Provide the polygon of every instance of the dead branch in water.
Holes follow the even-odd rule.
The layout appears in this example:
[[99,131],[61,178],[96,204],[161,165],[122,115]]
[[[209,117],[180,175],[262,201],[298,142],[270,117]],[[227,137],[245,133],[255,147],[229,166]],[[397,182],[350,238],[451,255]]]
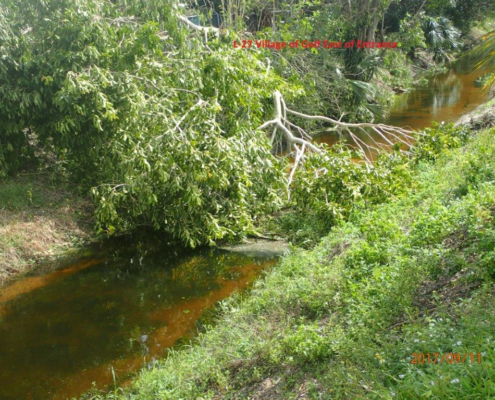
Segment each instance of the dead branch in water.
[[[371,163],[372,161],[367,152],[371,155],[372,151],[378,152],[383,149],[384,144],[376,141],[370,131],[372,131],[387,144],[391,146],[396,143],[400,143],[411,147],[413,139],[413,131],[398,127],[390,126],[385,124],[363,123],[348,123],[323,116],[312,116],[289,109],[286,105],[280,92],[275,90],[274,97],[275,115],[273,119],[266,122],[259,127],[260,130],[273,126],[273,131],[271,137],[271,142],[274,147],[277,142],[277,133],[281,132],[287,143],[288,153],[293,155],[295,160],[288,179],[288,195],[290,199],[290,193],[289,189],[295,174],[297,168],[304,160],[305,152],[310,151],[317,153],[321,153],[323,149],[313,142],[310,135],[303,129],[287,119],[287,115],[292,115],[304,119],[324,122],[332,125],[327,131],[345,132],[360,151],[365,161]],[[374,146],[365,142],[355,134],[357,132],[362,132],[376,145]]]

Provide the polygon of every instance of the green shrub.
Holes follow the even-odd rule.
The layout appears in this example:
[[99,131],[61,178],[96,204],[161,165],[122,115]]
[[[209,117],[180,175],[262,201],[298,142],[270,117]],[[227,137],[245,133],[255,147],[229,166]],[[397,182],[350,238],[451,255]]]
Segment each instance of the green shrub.
[[408,187],[411,181],[411,173],[406,157],[396,151],[389,153],[381,153],[372,165],[354,160],[359,156],[354,150],[338,145],[327,150],[323,155],[315,154],[308,156],[304,166],[298,170],[293,186],[292,198],[298,211],[304,215],[312,213],[326,223],[329,228],[339,221],[347,219],[354,210],[361,209],[386,201]]
[[287,356],[296,360],[296,362],[303,365],[309,362],[316,362],[329,356],[332,352],[330,344],[324,330],[315,324],[313,325],[299,325],[295,331],[295,332],[286,336],[283,341],[283,349]]
[[421,160],[428,161],[433,161],[446,150],[460,147],[466,143],[470,133],[469,129],[465,127],[456,127],[452,124],[439,123],[433,122],[431,128],[424,129],[423,133],[417,137],[417,140],[413,149],[413,160],[417,162]]
[[289,99],[302,92],[296,84],[287,84],[271,68],[268,72],[266,62],[259,52],[233,50],[230,37],[211,38],[206,49],[203,36],[187,30],[178,21],[178,2],[161,0],[155,2],[87,0],[58,0],[47,5],[43,0],[8,1],[0,10],[0,35],[9,45],[0,47],[0,167],[13,172],[23,164],[24,148],[31,148],[26,132],[31,132],[42,149],[53,153],[77,185],[85,191],[91,191],[95,201],[97,229],[111,233],[146,225],[162,230],[189,246],[211,243],[218,239],[242,236],[251,229],[254,215],[272,211],[280,205],[280,194],[284,184],[283,165],[271,154],[269,140],[257,128],[271,113],[273,90],[280,89]]

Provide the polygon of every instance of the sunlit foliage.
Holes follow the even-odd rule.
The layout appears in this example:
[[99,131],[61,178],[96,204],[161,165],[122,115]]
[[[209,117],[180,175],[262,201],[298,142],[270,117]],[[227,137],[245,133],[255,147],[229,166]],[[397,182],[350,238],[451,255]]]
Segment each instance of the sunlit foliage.
[[84,190],[91,189],[98,206],[96,213],[98,228],[111,232],[129,229],[143,224],[164,230],[191,246],[244,233],[250,229],[255,214],[275,208],[279,205],[279,188],[283,186],[284,177],[276,159],[271,155],[268,139],[255,129],[270,111],[272,91],[277,87],[289,96],[294,92],[252,52],[233,50],[229,37],[210,38],[206,46],[204,36],[182,28],[176,17],[178,10],[174,2],[164,1],[142,3],[138,1],[68,0],[51,1],[9,1],[0,11],[0,35],[5,45],[0,46],[0,162],[4,173],[13,172],[29,159],[34,159],[32,141],[45,152],[56,156],[57,161]]

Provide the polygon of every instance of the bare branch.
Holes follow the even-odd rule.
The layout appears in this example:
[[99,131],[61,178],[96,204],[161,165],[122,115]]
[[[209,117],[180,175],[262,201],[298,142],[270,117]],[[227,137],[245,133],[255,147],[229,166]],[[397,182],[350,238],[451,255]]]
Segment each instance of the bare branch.
[[366,147],[367,147],[366,143],[365,143],[358,137],[349,130],[349,133],[355,144],[359,147],[361,151],[363,156],[368,163],[371,163],[371,161],[366,154],[366,152],[359,142],[363,143]]
[[312,116],[295,111],[291,110],[287,108],[287,113],[297,116],[304,119],[311,120],[318,120],[323,122],[327,122],[333,125],[350,128],[375,128],[381,131],[394,131],[404,136],[408,136],[413,134],[413,131],[406,129],[398,127],[394,127],[382,124],[366,123],[348,123],[322,116]]
[[155,139],[158,140],[162,138],[171,131],[175,130],[179,130],[184,139],[186,139],[185,135],[180,127],[180,125],[193,110],[198,107],[202,107],[208,104],[207,102],[201,99],[191,107],[179,120],[176,124],[174,128],[161,135],[156,137]]
[[304,145],[316,153],[320,153],[321,149],[306,140],[299,138],[295,137],[291,131],[285,126],[282,120],[283,116],[287,109],[282,107],[283,101],[281,93],[277,90],[274,94],[275,116],[273,120],[268,121],[261,125],[258,129],[262,130],[267,127],[273,125],[284,133],[286,138],[290,145],[297,144]]
[[295,172],[303,156],[305,149],[305,145],[302,145],[301,149],[300,151],[296,144],[295,146],[297,153],[297,155],[288,180],[287,186],[288,200],[290,200],[290,186],[292,182]]
[[220,30],[218,28],[212,27],[205,27],[198,25],[197,25],[190,21],[187,17],[183,16],[178,16],[179,20],[183,22],[190,28],[203,32],[206,34],[210,32],[215,33],[218,38]]
[[[283,98],[279,91],[274,91],[274,97],[275,115],[273,119],[266,122],[257,129],[261,130],[273,125],[273,131],[271,137],[271,143],[275,150],[278,150],[279,143],[283,143],[281,139],[277,140],[277,132],[282,132],[282,137],[288,142],[288,149],[287,153],[292,156],[291,150],[293,146],[295,150],[295,159],[289,176],[287,188],[289,200],[290,198],[290,186],[294,178],[297,169],[304,157],[304,153],[309,150],[317,153],[321,153],[322,149],[311,142],[311,137],[306,131],[289,120],[286,115],[293,115],[303,119],[324,122],[333,125],[325,131],[332,131],[345,132],[358,149],[367,163],[371,165],[374,151],[378,153],[389,145],[394,146],[393,138],[398,142],[411,147],[412,145],[409,140],[413,140],[413,131],[408,129],[381,124],[367,123],[348,123],[342,121],[344,114],[337,120],[323,116],[315,116],[309,115],[292,110],[287,107]],[[364,133],[365,136],[371,140],[376,147],[366,142],[356,134],[356,131]],[[378,144],[377,139],[384,142]],[[378,138],[373,134],[374,132]]]

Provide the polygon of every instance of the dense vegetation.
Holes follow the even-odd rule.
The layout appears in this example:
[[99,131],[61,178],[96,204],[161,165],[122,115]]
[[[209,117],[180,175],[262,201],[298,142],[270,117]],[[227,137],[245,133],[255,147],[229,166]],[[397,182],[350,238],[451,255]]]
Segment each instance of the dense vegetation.
[[[218,10],[232,6],[223,26],[230,29],[207,33],[180,22],[181,14],[195,12],[174,1],[141,2],[136,0],[108,1],[101,0],[8,1],[0,8],[0,175],[5,177],[27,168],[50,168],[65,175],[83,195],[91,194],[96,204],[96,225],[99,231],[120,232],[147,225],[166,232],[189,246],[212,243],[220,239],[238,237],[252,231],[258,217],[279,208],[285,196],[285,161],[273,154],[267,134],[256,129],[273,113],[271,96],[278,89],[296,109],[354,120],[374,119],[384,102],[372,80],[382,59],[392,75],[407,53],[429,45],[432,54],[442,54],[455,48],[458,35],[449,21],[434,22],[450,6],[441,2],[423,11],[415,2],[401,2],[401,9],[395,12],[391,1],[358,1],[349,7],[338,2],[276,3],[286,11],[270,19],[275,28],[257,34],[274,40],[300,37],[345,40],[358,34],[369,40],[388,38],[406,42],[404,52],[315,52],[238,51],[232,47],[232,40],[252,21],[251,17],[265,15],[267,10],[261,3],[250,2],[241,7],[229,2],[211,3]],[[331,185],[327,182],[308,182],[309,187],[301,187],[303,178],[297,189],[306,195],[294,197],[302,202],[301,207],[320,201],[321,190],[312,186]],[[386,18],[399,21],[400,28],[378,28],[378,20]],[[393,193],[390,182],[385,182],[373,202]],[[211,10],[200,4],[189,4],[206,20]],[[318,129],[318,124],[301,120],[301,127]],[[331,213],[346,215],[338,209],[346,206],[337,202]],[[353,174],[354,166],[347,161],[343,173]],[[370,13],[353,13],[363,5]],[[355,194],[367,195],[363,185]],[[412,37],[408,29],[413,26],[415,30]]]
[[262,122],[264,99],[269,97],[273,88],[284,88],[285,84],[248,52],[233,54],[234,50],[213,42],[209,51],[192,38],[186,43],[169,6],[138,8],[138,2],[115,5],[102,1],[66,1],[47,8],[35,2],[12,2],[2,20],[3,33],[11,43],[2,59],[2,151],[4,170],[12,170],[35,149],[28,142],[36,139],[46,158],[53,154],[74,180],[85,190],[91,188],[98,205],[96,213],[98,225],[111,231],[122,230],[144,223],[163,229],[191,246],[242,232],[249,227],[253,213],[264,208],[272,209],[278,202],[277,186],[283,179],[267,144],[253,128]]
[[[68,181],[79,196],[93,199],[96,231],[111,234],[149,226],[193,247],[242,237],[263,227],[309,249],[295,251],[257,283],[250,294],[223,302],[219,325],[208,329],[191,348],[171,352],[171,356],[144,372],[130,389],[118,389],[106,396],[88,393],[87,398],[167,399],[218,398],[283,398],[301,396],[316,398],[489,398],[495,396],[492,350],[485,351],[494,340],[494,271],[495,148],[492,129],[472,138],[469,130],[441,124],[425,130],[408,153],[397,143],[368,163],[358,150],[342,144],[316,147],[288,177],[292,159],[299,161],[300,149],[281,140],[274,146],[271,129],[259,128],[278,111],[275,92],[291,107],[294,124],[284,119],[285,128],[313,134],[326,130],[328,121],[303,118],[307,114],[319,114],[346,122],[376,121],[392,97],[392,90],[405,91],[418,79],[411,66],[422,71],[457,56],[474,21],[495,11],[494,1],[407,0],[291,1],[191,1],[186,4],[167,0],[3,0],[0,10],[0,177],[2,181],[0,210],[12,210],[23,202],[56,209],[67,203],[66,192],[33,197],[32,185],[15,176],[20,172],[41,170]],[[298,39],[398,41],[399,50],[287,51],[233,49],[232,41],[247,37],[287,41]],[[478,362],[412,365],[410,358],[412,353],[473,353]],[[476,51],[485,66],[494,59],[495,36],[491,32]],[[10,253],[13,241],[0,231],[0,253]],[[214,11],[220,28],[204,28],[189,21],[212,25]],[[494,81],[493,74],[483,78],[489,87]]]
[[[287,257],[262,280],[257,283],[248,297],[228,300],[222,304],[223,316],[217,325],[199,337],[196,345],[173,353],[150,371],[144,371],[130,390],[117,389],[106,399],[255,398],[296,398],[348,399],[353,398],[399,399],[432,398],[444,399],[491,398],[495,393],[493,370],[494,312],[494,270],[495,148],[492,130],[483,132],[464,147],[451,150],[444,149],[436,162],[419,161],[410,185],[404,194],[385,204],[355,213],[351,220],[338,226],[311,251],[298,251]],[[480,353],[481,363],[468,357],[467,362],[411,364],[412,353],[457,353]]]

